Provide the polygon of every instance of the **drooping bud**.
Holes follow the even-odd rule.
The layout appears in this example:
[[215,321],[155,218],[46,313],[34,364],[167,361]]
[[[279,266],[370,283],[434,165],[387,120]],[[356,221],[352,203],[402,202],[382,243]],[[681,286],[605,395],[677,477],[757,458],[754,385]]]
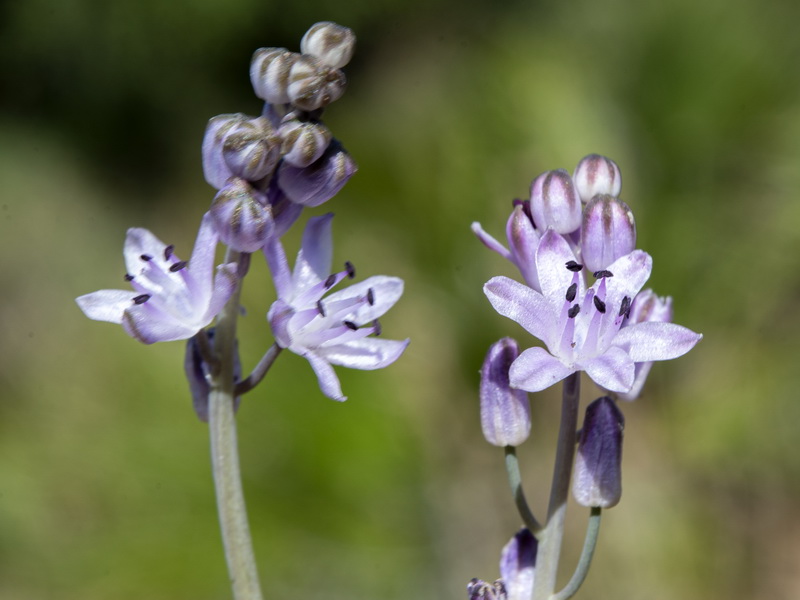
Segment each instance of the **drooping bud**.
[[351,29],[332,22],[319,22],[314,25],[306,32],[301,41],[301,52],[316,57],[324,65],[337,69],[343,68],[350,60],[354,52],[356,38]]
[[476,578],[473,578],[467,585],[468,600],[507,600],[507,596],[505,586],[503,581],[498,579],[493,584]]
[[330,144],[332,137],[331,131],[320,122],[306,121],[299,119],[297,113],[291,113],[285,117],[277,133],[282,140],[283,160],[293,166],[298,167],[306,167],[320,158]]
[[506,232],[512,260],[520,271],[526,284],[537,291],[541,291],[535,259],[535,255],[540,239],[539,233],[534,229],[534,225],[523,204],[519,203],[515,207],[507,223]]
[[582,205],[572,179],[566,170],[559,169],[541,174],[532,182],[530,203],[533,220],[537,228],[542,231],[551,228],[558,234],[568,234],[578,229],[581,224]]
[[[638,293],[631,305],[628,319],[623,323],[623,327],[645,322],[672,322],[672,299],[668,297],[663,298],[659,297],[649,288]],[[626,401],[633,401],[639,396],[646,381],[653,363],[648,361],[643,363],[635,363],[634,380],[633,387],[627,392],[618,394],[619,398]]]
[[243,179],[233,177],[219,191],[213,200],[209,213],[222,242],[237,251],[252,253],[262,248],[268,237],[274,233],[274,223],[270,208],[265,205],[267,199]]
[[485,438],[491,444],[502,447],[509,446],[518,446],[529,437],[531,425],[529,400],[526,391],[511,388],[509,381],[509,367],[520,354],[516,341],[510,338],[503,338],[490,347],[481,369],[480,394],[480,409],[482,430]]
[[230,177],[235,176],[254,181],[264,178],[273,171],[280,157],[280,141],[266,117],[253,118],[240,113],[222,115],[212,118],[207,125],[202,147],[203,165],[205,178],[213,187],[220,189]]
[[591,402],[587,407],[578,445],[573,475],[572,490],[576,501],[583,506],[607,508],[613,507],[619,502],[621,495],[621,461],[624,421],[623,415],[611,398],[606,396]]
[[284,48],[261,48],[256,50],[251,60],[250,71],[251,80],[256,96],[271,104],[284,104],[290,101],[288,91],[291,70],[296,61],[302,56],[298,53],[293,53]]
[[612,159],[596,154],[591,154],[581,159],[575,170],[573,180],[582,201],[587,204],[595,195],[604,195],[619,196],[621,189],[621,174],[618,166]]
[[319,206],[334,196],[357,170],[357,166],[350,156],[335,139],[323,155],[315,163],[303,168],[293,166],[285,162],[280,165],[277,172],[278,183],[289,199],[294,202],[306,206]]
[[514,535],[501,552],[500,567],[501,578],[505,586],[508,600],[529,600],[532,595],[534,583],[536,558],[538,546],[537,540],[529,530],[523,527],[518,533]]
[[[184,364],[184,369],[188,381],[193,402],[193,407],[199,419],[204,422],[208,422],[210,387],[208,381],[210,370],[208,365],[204,360],[196,335],[187,340]],[[241,378],[241,367],[237,341],[234,351],[234,381],[238,382]],[[210,328],[205,332],[209,341],[209,347],[213,352],[214,346],[214,328]],[[241,398],[237,395],[234,399],[234,410],[238,409]]]
[[634,250],[636,245],[636,230],[633,214],[628,205],[616,197],[609,195],[595,196],[585,207],[581,234],[581,258],[584,265],[592,272],[604,270],[617,259],[628,254]]

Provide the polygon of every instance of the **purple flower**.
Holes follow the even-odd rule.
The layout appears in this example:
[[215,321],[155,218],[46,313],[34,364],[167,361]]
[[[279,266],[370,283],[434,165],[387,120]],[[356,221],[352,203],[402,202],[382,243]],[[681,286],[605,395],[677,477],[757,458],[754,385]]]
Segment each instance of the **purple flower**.
[[498,446],[518,446],[528,438],[531,428],[530,407],[527,393],[522,390],[511,388],[509,384],[509,367],[519,355],[518,345],[514,339],[504,337],[490,347],[481,369],[480,394],[480,412],[483,435],[489,443]]
[[516,321],[545,344],[547,349],[536,347],[525,350],[510,367],[511,386],[531,392],[543,390],[577,371],[585,371],[600,386],[613,392],[627,392],[634,385],[634,363],[676,358],[689,351],[703,336],[678,325],[661,322],[641,322],[620,329],[635,297],[649,276],[652,268],[652,259],[646,252],[636,250],[616,260],[603,271],[595,273],[596,282],[587,290],[581,272],[583,266],[577,263],[568,243],[562,236],[550,230],[541,239],[535,258],[541,293],[506,277],[494,277],[483,287],[488,299],[499,313]]
[[234,291],[236,284],[236,265],[232,263],[218,266],[214,277],[214,258],[218,237],[211,222],[210,216],[206,214],[202,221],[190,262],[181,261],[173,254],[173,246],[164,244],[149,231],[141,228],[128,229],[124,247],[124,255],[127,271],[125,278],[135,291],[113,290],[101,290],[76,298],[78,305],[89,318],[121,324],[128,334],[146,344],[162,341],[171,341],[189,338],[208,325],[221,310]]
[[380,333],[380,327],[376,320],[392,307],[403,293],[403,281],[397,277],[374,276],[323,298],[325,294],[345,278],[354,276],[353,266],[348,263],[346,270],[331,274],[332,239],[331,234],[332,213],[309,219],[294,269],[291,274],[281,242],[276,238],[270,238],[264,250],[275,284],[278,297],[269,310],[267,317],[278,345],[306,358],[317,375],[322,392],[330,398],[341,401],[346,400],[332,365],[367,370],[383,368],[394,362],[406,348],[409,340],[400,341],[377,339],[369,336]]
[[618,504],[622,494],[621,477],[621,462],[624,422],[624,416],[610,397],[604,396],[594,401],[587,406],[578,444],[573,474],[572,492],[577,502],[583,506],[609,508]]

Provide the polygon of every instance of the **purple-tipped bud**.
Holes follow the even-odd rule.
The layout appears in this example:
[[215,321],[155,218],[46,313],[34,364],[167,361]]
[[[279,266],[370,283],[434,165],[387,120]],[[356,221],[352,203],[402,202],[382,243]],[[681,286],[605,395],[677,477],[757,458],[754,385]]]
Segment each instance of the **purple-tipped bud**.
[[604,195],[619,196],[621,189],[621,174],[618,166],[612,159],[596,154],[592,154],[581,159],[575,170],[573,179],[581,200],[585,203],[589,202],[595,195]]
[[583,506],[607,508],[613,507],[619,502],[621,495],[621,461],[624,421],[624,417],[612,399],[606,396],[598,399],[591,403],[587,407],[578,445],[574,468],[572,488],[576,501]]
[[285,118],[277,132],[282,141],[282,151],[284,161],[295,167],[304,167],[308,166],[320,158],[330,144],[332,137],[330,130],[321,123],[298,119],[296,114],[291,113]]
[[541,174],[532,182],[530,203],[533,220],[539,230],[543,231],[548,228],[552,228],[556,233],[567,234],[577,230],[581,224],[582,203],[571,178],[566,170],[560,169]]
[[585,206],[581,235],[581,258],[584,265],[592,272],[604,270],[617,259],[630,253],[636,248],[636,229],[633,214],[628,205],[616,197],[609,195],[600,195],[595,197]]
[[[204,361],[196,335],[188,339],[185,353],[184,368],[192,397],[194,410],[201,421],[208,422],[209,402],[210,387],[208,381],[210,370],[208,364]],[[234,381],[238,382],[241,378],[241,367],[238,350],[238,341],[234,353]],[[214,347],[214,327],[205,331],[209,341],[209,345],[212,352]],[[234,409],[238,409],[241,398],[237,395],[234,399]]]
[[278,184],[292,202],[310,207],[319,206],[334,196],[357,170],[357,166],[351,157],[341,146],[338,142],[334,141],[329,146],[323,156],[314,163],[304,168],[295,167],[285,162],[280,165],[277,172]]
[[291,52],[284,48],[261,48],[256,50],[251,60],[250,71],[251,80],[256,96],[271,104],[284,104],[290,101],[288,90],[290,79],[290,74],[293,66],[302,55]]
[[264,178],[273,171],[280,157],[280,142],[268,120],[264,117],[252,118],[242,114],[227,114],[212,118],[207,125],[202,147],[204,175],[207,181],[215,188],[220,189],[230,177],[235,176],[254,181]]
[[476,578],[473,578],[467,585],[468,600],[507,600],[507,596],[505,586],[503,580],[497,580],[492,584]]
[[343,95],[346,87],[346,78],[342,71],[325,66],[312,56],[308,55],[300,55],[290,67],[288,78],[287,96],[292,105],[304,111],[313,111],[324,107],[338,99]]
[[533,591],[536,559],[538,545],[537,540],[527,528],[522,528],[508,543],[501,552],[500,567],[501,578],[505,586],[508,600],[530,600]]
[[522,204],[517,204],[507,223],[506,232],[512,260],[520,271],[527,285],[537,291],[541,291],[535,260],[535,254],[539,244],[540,238],[530,218]]
[[306,32],[301,41],[301,52],[315,57],[323,64],[335,69],[339,69],[345,66],[350,60],[354,52],[356,38],[351,29],[332,22],[319,22],[314,25]]
[[[623,323],[623,327],[645,322],[672,322],[672,301],[670,297],[663,298],[659,297],[649,288],[638,293],[631,305],[628,319]],[[626,401],[633,401],[640,395],[653,364],[652,362],[643,362],[634,364],[634,384],[628,392],[618,394],[619,398]]]
[[510,388],[509,377],[509,367],[520,354],[516,341],[510,338],[503,338],[490,347],[481,369],[480,400],[481,423],[484,436],[489,443],[500,447],[511,446],[518,446],[529,437],[531,425],[529,400],[526,391]]
[[215,229],[223,242],[238,251],[252,253],[262,248],[268,237],[274,233],[274,224],[270,208],[264,204],[267,200],[244,179],[233,177],[219,191],[213,201],[209,212]]

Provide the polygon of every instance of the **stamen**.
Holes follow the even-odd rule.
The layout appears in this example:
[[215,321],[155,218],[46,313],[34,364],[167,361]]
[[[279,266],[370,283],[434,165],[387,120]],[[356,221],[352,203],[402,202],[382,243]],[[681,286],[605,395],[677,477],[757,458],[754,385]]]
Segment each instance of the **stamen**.
[[175,273],[173,272],[177,272],[181,270],[187,266],[187,261],[180,261],[173,264],[169,267],[169,271]]
[[579,304],[575,304],[570,308],[568,312],[568,318],[573,319],[579,314],[580,310],[580,306]]
[[149,262],[153,257],[150,255],[146,254],[142,254],[141,256],[140,254],[140,259],[145,262]]
[[316,305],[319,312],[322,317],[326,317],[326,313],[323,306],[322,299],[318,300]]
[[606,312],[606,304],[595,295],[593,298],[593,301],[597,311],[603,314]]
[[174,249],[174,244],[169,244],[171,245],[166,246],[164,250],[164,258],[167,262],[170,259],[173,253]]
[[622,316],[629,317],[631,305],[631,298],[626,295],[623,299],[618,316]]
[[332,274],[326,279],[325,284],[324,283],[325,288],[329,288],[333,286],[335,284],[336,280],[336,274]]
[[382,334],[382,328],[378,320],[376,319],[375,319],[372,324],[374,331],[374,335],[379,336]]
[[574,272],[579,272],[583,269],[583,265],[573,260],[571,260],[566,263],[566,267],[569,271]]
[[350,261],[346,261],[345,264],[345,269],[347,272],[349,278],[352,279],[356,276],[355,268],[353,265]]
[[373,288],[369,288],[367,294],[367,301],[370,306],[374,306],[375,300]]
[[568,288],[566,294],[566,301],[571,302],[575,299],[577,291],[577,283],[572,283]]
[[348,328],[354,331],[358,330],[358,326],[354,323],[351,321],[344,321],[343,324]]
[[133,281],[134,277],[135,276],[126,273],[124,277],[124,280],[128,282]]
[[133,301],[135,305],[140,305],[144,303],[150,299],[152,295],[148,294],[142,294],[133,298]]
[[599,279],[609,277],[613,277],[613,273],[607,270],[601,270],[594,273],[593,272],[593,276],[597,279]]

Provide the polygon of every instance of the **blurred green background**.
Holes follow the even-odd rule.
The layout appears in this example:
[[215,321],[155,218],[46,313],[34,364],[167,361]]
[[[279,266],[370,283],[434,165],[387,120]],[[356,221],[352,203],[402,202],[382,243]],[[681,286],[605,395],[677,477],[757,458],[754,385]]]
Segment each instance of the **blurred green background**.
[[[360,171],[337,198],[310,215],[334,210],[335,261],[353,260],[361,276],[386,272],[406,279],[406,296],[382,321],[386,338],[413,338],[407,353],[390,369],[374,372],[339,371],[348,401],[341,405],[323,397],[305,360],[282,354],[264,385],[245,398],[239,414],[241,461],[257,556],[267,597],[338,600],[462,599],[470,577],[496,578],[499,550],[519,525],[502,469],[502,453],[481,438],[477,409],[478,370],[488,344],[505,334],[532,343],[517,325],[493,313],[480,288],[490,276],[514,272],[470,234],[472,220],[501,237],[512,198],[525,196],[531,178],[548,168],[572,168],[582,156],[594,151],[614,158],[623,170],[623,197],[636,213],[640,246],[654,255],[653,289],[674,299],[676,321],[706,335],[691,355],[654,368],[643,398],[623,407],[627,418],[623,502],[605,515],[596,561],[580,598],[713,600],[800,598],[800,422],[798,340],[800,333],[800,37],[800,5],[793,0],[456,2],[440,0],[322,2],[25,0],[0,6],[0,275],[4,290],[0,313],[0,598],[12,600],[205,600],[230,598],[213,497],[206,426],[195,419],[182,373],[183,343],[142,346],[114,326],[87,321],[73,302],[76,295],[123,284],[122,244],[127,226],[147,226],[187,259],[199,220],[214,193],[202,178],[199,147],[207,119],[222,112],[260,112],[248,80],[249,55],[260,45],[298,49],[300,36],[316,20],[333,20],[353,28],[360,39],[346,95],[326,112],[326,121],[359,163]],[[530,499],[541,515],[549,483],[559,399],[555,390],[533,396],[534,435],[519,451]],[[241,346],[246,369],[271,341],[264,314],[272,298],[266,267],[258,261],[245,283]],[[585,513],[571,506],[564,580],[581,545]],[[584,379],[584,402],[600,394]],[[287,236],[287,253],[296,253],[297,232]]]

